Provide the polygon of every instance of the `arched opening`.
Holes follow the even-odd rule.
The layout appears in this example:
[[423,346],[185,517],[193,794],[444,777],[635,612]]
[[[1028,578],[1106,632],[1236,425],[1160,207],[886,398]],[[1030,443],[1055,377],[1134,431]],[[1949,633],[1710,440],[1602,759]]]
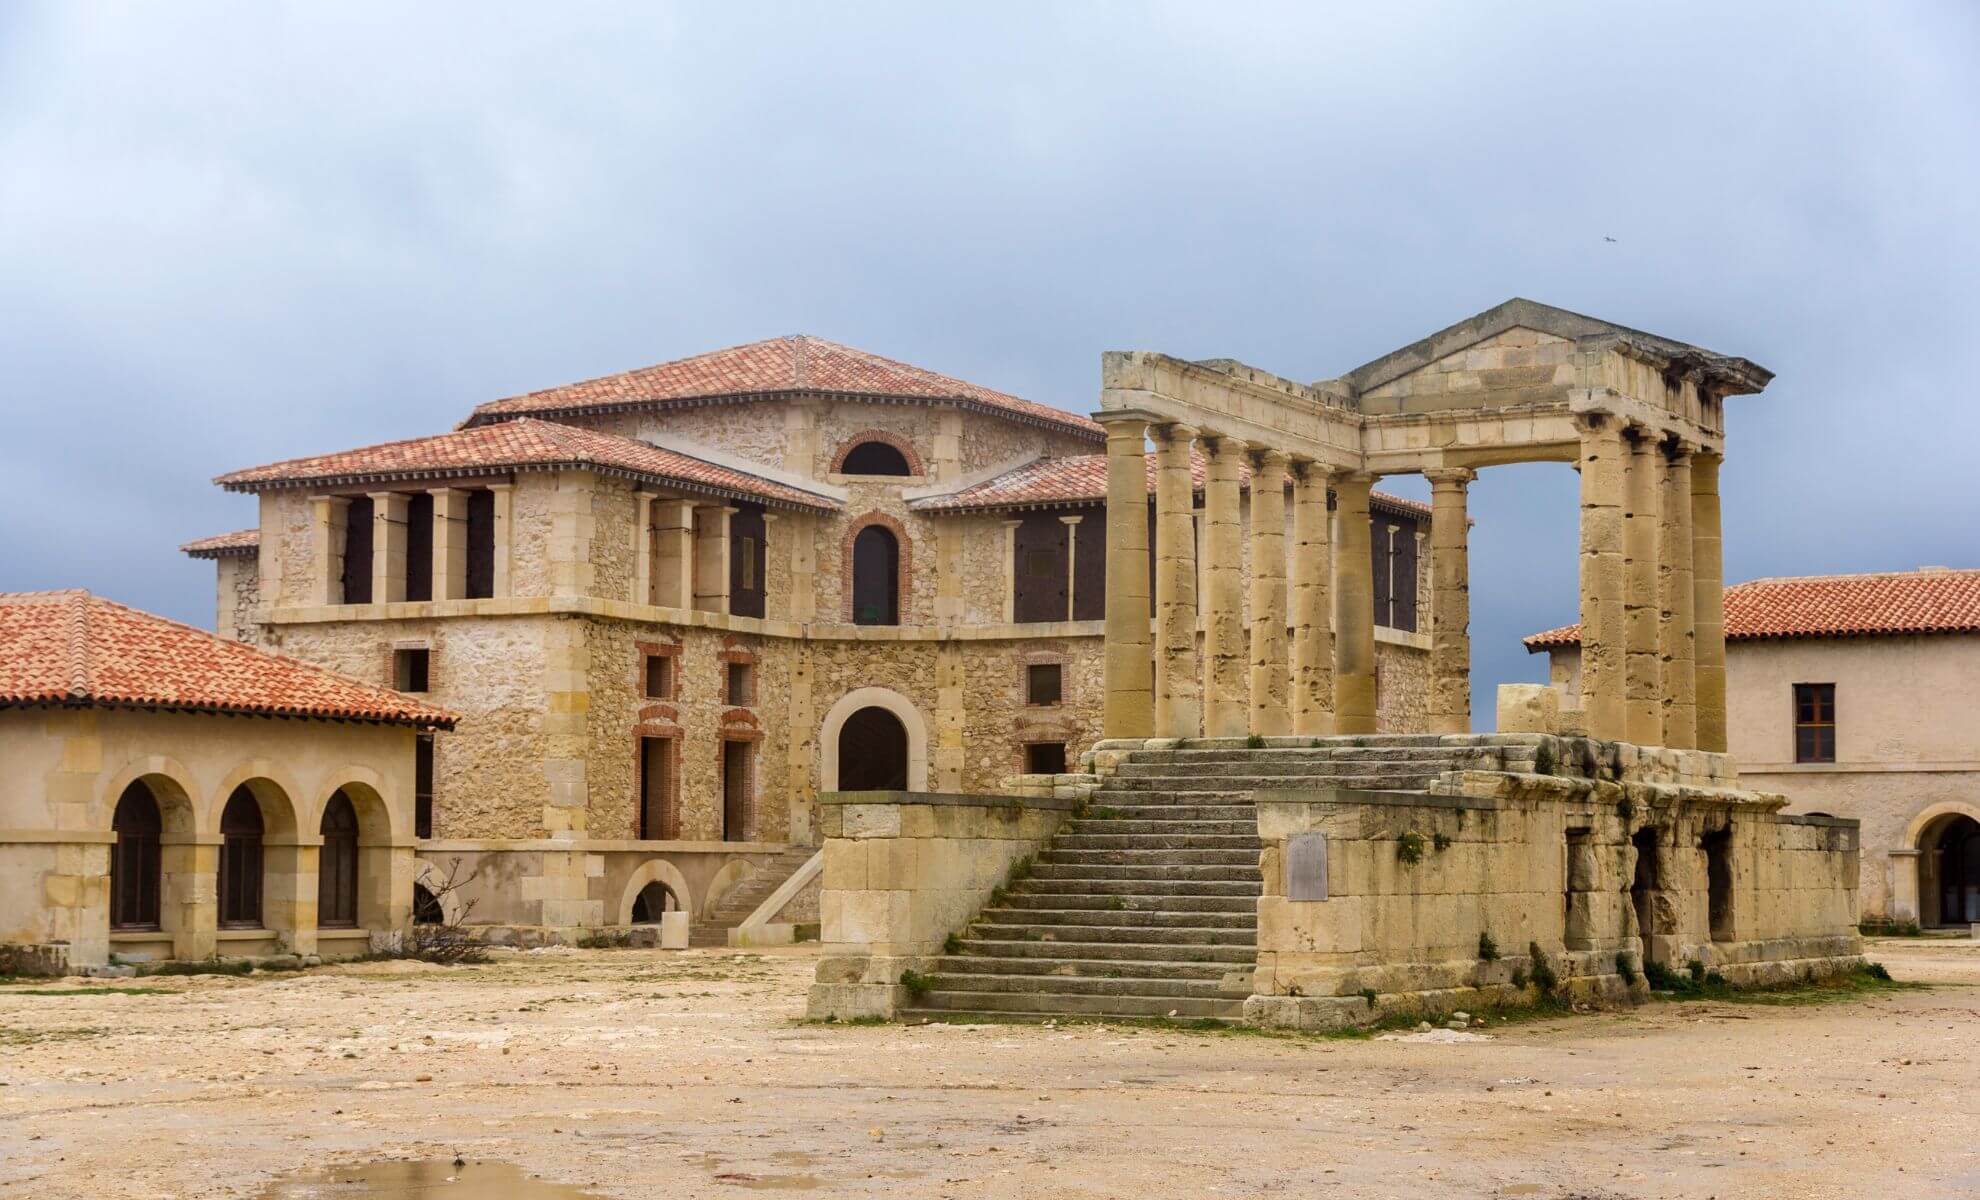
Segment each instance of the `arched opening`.
[[854,540],[852,556],[852,620],[857,625],[893,626],[899,623],[899,544],[893,532],[882,525],[869,525],[859,531]]
[[645,885],[633,901],[630,924],[658,924],[663,913],[682,910],[683,906],[669,885],[656,880]]
[[839,468],[843,474],[883,476],[909,476],[914,473],[905,455],[896,447],[881,441],[866,441],[853,446],[845,455]]
[[413,886],[413,899],[412,912],[414,925],[437,926],[445,923],[445,914],[439,898],[423,884],[416,882]]
[[219,925],[229,928],[261,928],[263,919],[263,841],[265,828],[259,801],[245,784],[233,790],[223,811],[220,830],[222,837],[218,870]]
[[838,734],[838,787],[846,791],[879,790],[907,790],[909,785],[909,740],[906,728],[895,714],[882,707],[867,707],[859,710],[846,719]]
[[155,930],[161,928],[161,896],[163,819],[156,797],[144,780],[135,780],[120,795],[111,826],[116,838],[110,865],[111,927],[123,930]]
[[1927,840],[1921,845],[1931,886],[1921,888],[1922,924],[1943,926],[1964,925],[1980,922],[1980,823],[1960,813],[1944,819],[1935,829],[1928,831]]
[[320,828],[322,843],[319,853],[318,878],[318,925],[331,928],[356,928],[358,921],[359,850],[359,824],[356,810],[345,790],[338,789],[325,807]]

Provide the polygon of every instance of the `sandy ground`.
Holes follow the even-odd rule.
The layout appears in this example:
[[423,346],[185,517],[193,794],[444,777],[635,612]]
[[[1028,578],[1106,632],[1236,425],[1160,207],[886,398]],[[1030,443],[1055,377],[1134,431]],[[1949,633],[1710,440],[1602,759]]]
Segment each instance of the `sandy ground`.
[[276,977],[128,980],[145,994],[77,993],[79,983],[0,987],[0,1198],[258,1196],[280,1172],[400,1157],[500,1160],[613,1197],[739,1196],[754,1190],[923,1197],[1136,1196],[1924,1197],[1980,1194],[1980,943],[1881,941],[1871,951],[1899,977],[1947,985],[1815,1006],[1681,1003],[1502,1027],[1466,1044],[1267,1038],[1107,1026],[830,1026],[799,1022],[811,961],[805,952],[537,952],[470,969],[379,963]]

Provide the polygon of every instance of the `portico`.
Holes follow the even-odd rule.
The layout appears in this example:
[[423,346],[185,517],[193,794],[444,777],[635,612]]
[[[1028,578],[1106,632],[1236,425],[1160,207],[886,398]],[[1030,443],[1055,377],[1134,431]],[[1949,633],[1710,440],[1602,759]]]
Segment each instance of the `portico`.
[[[1337,378],[1305,385],[1227,360],[1193,362],[1144,351],[1105,354],[1100,411],[1110,458],[1105,736],[1112,738],[1374,733],[1377,698],[1369,490],[1381,476],[1423,474],[1434,497],[1429,732],[1455,733],[1470,727],[1468,489],[1482,469],[1521,462],[1572,462],[1580,473],[1581,709],[1566,711],[1558,731],[1645,745],[1725,750],[1725,685],[1718,482],[1725,396],[1760,392],[1772,375],[1755,364],[1532,302],[1515,299]],[[1207,464],[1199,562],[1187,465],[1192,445]],[[1144,454],[1152,437],[1158,454],[1152,572]]]

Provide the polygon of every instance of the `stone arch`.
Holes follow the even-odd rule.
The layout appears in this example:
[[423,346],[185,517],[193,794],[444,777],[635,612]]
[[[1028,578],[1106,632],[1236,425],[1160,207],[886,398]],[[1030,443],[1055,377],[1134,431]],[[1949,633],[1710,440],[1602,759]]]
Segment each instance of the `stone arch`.
[[1902,842],[1904,848],[1924,850],[1928,833],[1937,833],[1947,817],[1963,815],[1980,823],[1980,806],[1962,801],[1942,801],[1930,805],[1920,811],[1907,826]]
[[690,887],[681,871],[666,859],[652,859],[640,865],[630,878],[617,907],[618,925],[631,925],[634,904],[641,892],[651,883],[658,882],[668,886],[680,903],[683,912],[695,913]]
[[894,538],[897,560],[895,574],[895,624],[907,624],[911,602],[912,558],[912,542],[904,523],[893,515],[877,510],[873,510],[851,520],[846,527],[842,540],[841,568],[842,614],[847,623],[855,623],[854,555],[855,543],[862,531],[876,526],[886,529]]
[[906,462],[908,469],[907,475],[914,477],[925,476],[926,472],[923,462],[910,441],[906,438],[890,431],[875,429],[867,429],[854,434],[845,440],[837,449],[831,467],[832,473],[845,473],[844,466],[849,455],[860,446],[871,443],[879,443],[896,450]]
[[[202,831],[217,835],[224,808],[237,788],[246,787],[253,795],[261,808],[266,834],[271,839],[296,840],[301,829],[308,828],[307,836],[314,837],[314,826],[305,827],[297,810],[297,799],[309,793],[298,786],[290,774],[271,759],[252,759],[240,764],[228,773],[209,796]],[[314,811],[320,816],[320,807]]]
[[839,791],[839,736],[846,722],[856,712],[869,706],[885,709],[899,719],[908,736],[908,790],[928,791],[929,754],[927,725],[915,705],[898,692],[882,687],[864,687],[846,693],[828,711],[821,725],[818,743],[821,791]]
[[[333,797],[341,791],[350,802],[358,821],[357,894],[357,926],[372,931],[399,929],[409,922],[412,899],[406,865],[410,862],[413,842],[406,838],[404,814],[395,815],[381,788],[382,778],[377,772],[358,766],[347,766],[334,774],[313,805],[302,829],[313,834],[320,829],[324,814]],[[323,866],[319,859],[319,885]]]
[[448,874],[431,860],[420,859],[415,861],[412,873],[413,884],[426,890],[439,904],[443,920],[449,924],[462,920],[464,903],[458,892],[444,890]]
[[149,755],[131,760],[110,777],[95,803],[90,826],[101,831],[108,831],[118,802],[129,785],[142,779],[150,786],[161,811],[167,837],[189,838],[201,828],[199,794],[191,772],[178,760],[164,755]]
[[689,907],[685,909],[699,919],[710,915],[728,892],[754,873],[754,865],[741,858],[732,858],[712,878],[704,894],[699,908]]
[[[203,804],[192,774],[178,759],[150,754],[133,760],[110,776],[104,795],[95,804],[101,815],[91,823],[105,833],[111,830],[117,803],[132,783],[146,783],[158,808],[162,829],[158,839],[158,931],[171,939],[171,956],[183,959],[205,958],[214,952],[217,917],[206,875],[211,859],[202,855]],[[102,918],[107,923],[110,915],[106,908]]]
[[299,814],[300,828],[307,831],[316,829],[328,804],[337,791],[345,790],[358,813],[363,838],[366,844],[389,845],[408,835],[409,815],[396,814],[385,796],[387,791],[383,775],[369,768],[354,764],[341,767],[331,773],[327,781],[316,793],[313,803],[306,812]]
[[[1913,818],[1907,829],[1901,852],[1908,851],[1909,863],[1916,872],[1916,919],[1925,926],[1967,925],[1979,906],[1975,905],[1971,890],[1976,882],[1970,864],[1942,861],[1940,842],[1955,831],[1955,826],[1980,824],[1980,808],[1963,801],[1943,801],[1929,805]],[[1962,893],[1953,899],[1956,911],[1947,911],[1947,889]]]

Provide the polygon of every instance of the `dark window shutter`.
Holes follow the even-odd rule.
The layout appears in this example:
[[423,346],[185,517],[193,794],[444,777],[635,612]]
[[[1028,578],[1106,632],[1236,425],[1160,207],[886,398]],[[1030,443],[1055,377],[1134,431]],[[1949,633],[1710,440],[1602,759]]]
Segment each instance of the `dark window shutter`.
[[1015,540],[1014,621],[1022,623],[1066,620],[1068,611],[1068,528],[1055,512],[1027,512],[1017,530]]
[[368,496],[350,499],[347,509],[342,582],[342,602],[348,604],[368,604],[372,600],[373,502]]
[[493,596],[494,558],[494,492],[488,489],[476,489],[469,492],[467,502],[467,543],[465,593],[468,598],[488,598]]
[[405,540],[406,552],[406,572],[405,599],[409,601],[427,601],[432,599],[432,574],[434,501],[430,493],[420,492],[408,497]]

